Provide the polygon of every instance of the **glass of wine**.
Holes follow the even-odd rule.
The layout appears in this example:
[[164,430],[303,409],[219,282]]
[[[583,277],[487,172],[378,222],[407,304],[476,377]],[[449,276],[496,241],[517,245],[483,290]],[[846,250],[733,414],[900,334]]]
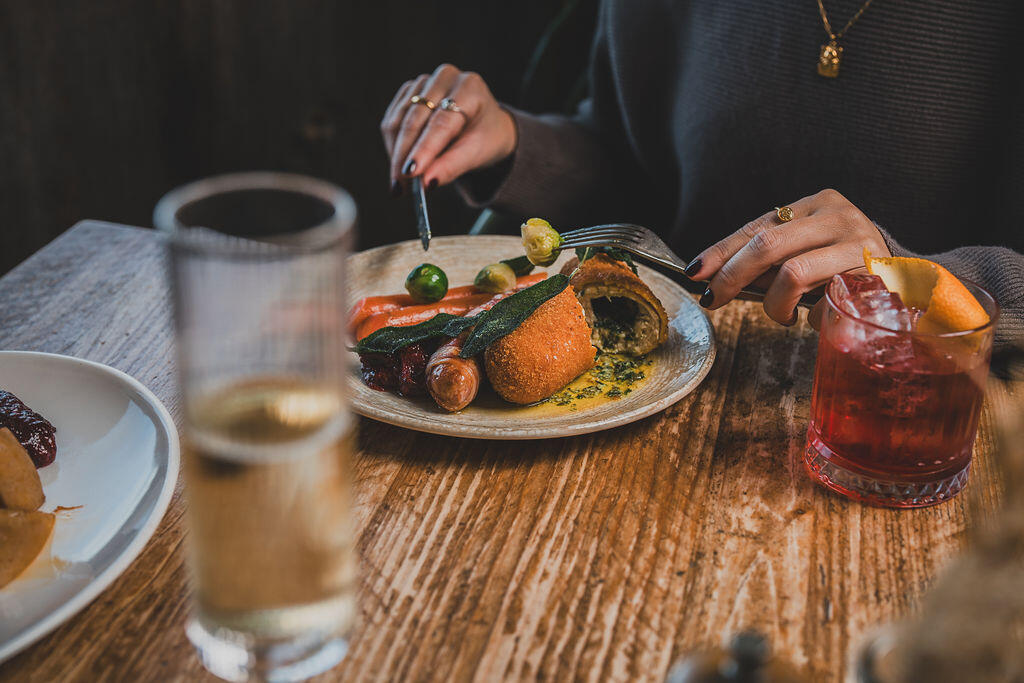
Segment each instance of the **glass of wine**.
[[172,191],[157,204],[153,221],[166,237],[175,319],[179,379],[183,413],[183,463],[195,608],[185,630],[208,670],[227,680],[298,680],[331,668],[344,657],[355,611],[356,561],[352,531],[349,465],[354,425],[345,397],[345,257],[352,240],[356,209],[350,195],[329,183],[301,176],[278,173],[240,173],[201,180]]

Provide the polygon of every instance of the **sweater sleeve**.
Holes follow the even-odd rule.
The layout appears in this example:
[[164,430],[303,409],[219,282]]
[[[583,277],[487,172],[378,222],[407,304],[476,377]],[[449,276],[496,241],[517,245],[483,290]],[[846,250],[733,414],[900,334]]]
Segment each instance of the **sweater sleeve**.
[[465,200],[472,206],[493,208],[514,214],[543,216],[557,225],[583,224],[592,217],[607,211],[600,198],[614,195],[603,191],[613,173],[612,162],[600,140],[599,134],[577,118],[555,115],[535,115],[509,108],[517,128],[517,147],[511,159],[498,167],[469,174],[459,179],[457,185]]
[[886,231],[879,227],[880,232],[893,256],[920,257],[939,263],[956,275],[981,285],[994,296],[1000,308],[1000,317],[997,324],[994,345],[997,350],[1024,345],[1024,255],[1007,248],[990,246],[967,246],[937,254],[923,255],[917,254],[903,247]]
[[619,84],[611,66],[608,35],[610,3],[602,3],[590,56],[589,73],[589,95],[572,116],[550,114],[536,115],[506,107],[513,117],[517,131],[517,146],[512,158],[495,167],[467,174],[456,182],[466,202],[477,207],[488,207],[523,216],[543,216],[556,225],[569,226],[620,219],[627,207],[636,203],[644,193],[635,189],[641,175],[638,164],[628,145],[619,100]]

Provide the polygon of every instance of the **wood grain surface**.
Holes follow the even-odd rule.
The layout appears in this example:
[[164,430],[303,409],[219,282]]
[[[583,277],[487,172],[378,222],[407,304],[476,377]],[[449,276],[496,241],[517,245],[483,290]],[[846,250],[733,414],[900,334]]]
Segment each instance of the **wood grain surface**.
[[[665,412],[610,432],[529,444],[475,441],[420,434],[363,419],[355,468],[362,573],[359,620],[347,659],[321,680],[662,680],[674,659],[749,626],[768,634],[775,650],[819,680],[841,680],[851,648],[870,625],[910,612],[944,563],[961,547],[971,520],[994,509],[1001,497],[991,461],[994,412],[1024,399],[1020,387],[995,387],[985,406],[968,493],[943,505],[913,512],[876,509],[842,499],[812,484],[800,466],[817,338],[805,323],[786,329],[769,322],[756,304],[735,303],[713,314],[719,347],[716,365],[699,389]],[[0,348],[60,352],[110,364],[146,383],[179,417],[162,251],[155,233],[108,224],[81,223],[0,280]],[[0,681],[208,680],[182,631],[189,604],[184,558],[181,483],[167,514],[146,550],[99,598],[57,630],[0,667]]]

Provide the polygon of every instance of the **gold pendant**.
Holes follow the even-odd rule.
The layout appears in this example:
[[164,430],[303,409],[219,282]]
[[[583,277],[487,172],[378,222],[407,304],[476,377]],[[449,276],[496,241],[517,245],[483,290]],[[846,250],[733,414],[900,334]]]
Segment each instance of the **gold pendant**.
[[819,75],[829,78],[836,78],[838,75],[843,48],[833,38],[829,43],[822,45],[817,66],[817,71]]

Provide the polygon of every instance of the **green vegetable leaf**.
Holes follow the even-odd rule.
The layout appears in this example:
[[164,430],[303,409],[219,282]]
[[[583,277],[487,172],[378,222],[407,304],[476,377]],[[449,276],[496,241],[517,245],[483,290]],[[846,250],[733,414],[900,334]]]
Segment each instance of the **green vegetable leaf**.
[[454,337],[475,323],[475,318],[463,317],[445,313],[440,313],[430,319],[416,325],[406,326],[384,327],[365,337],[357,343],[353,350],[360,354],[369,353],[392,354],[411,344],[439,337]]
[[460,353],[461,358],[470,358],[482,352],[492,343],[512,332],[542,304],[562,292],[569,284],[568,277],[557,274],[501,300],[490,309],[475,316],[473,331],[469,335]]
[[598,254],[604,254],[612,259],[622,261],[636,274],[638,274],[636,265],[629,253],[613,247],[587,247],[585,248],[577,248],[575,252],[580,263]]
[[460,354],[465,359],[479,354],[489,345],[514,330],[542,304],[558,294],[568,286],[568,278],[560,274],[548,278],[501,300],[490,309],[472,317],[463,317],[441,312],[427,321],[410,326],[384,327],[360,340],[352,350],[361,354],[373,353],[393,354],[411,344],[439,337],[454,337],[471,327],[475,328],[467,339]]
[[525,276],[533,271],[535,267],[525,255],[514,258],[502,260],[499,262],[509,265],[513,270],[516,276],[519,277]]

